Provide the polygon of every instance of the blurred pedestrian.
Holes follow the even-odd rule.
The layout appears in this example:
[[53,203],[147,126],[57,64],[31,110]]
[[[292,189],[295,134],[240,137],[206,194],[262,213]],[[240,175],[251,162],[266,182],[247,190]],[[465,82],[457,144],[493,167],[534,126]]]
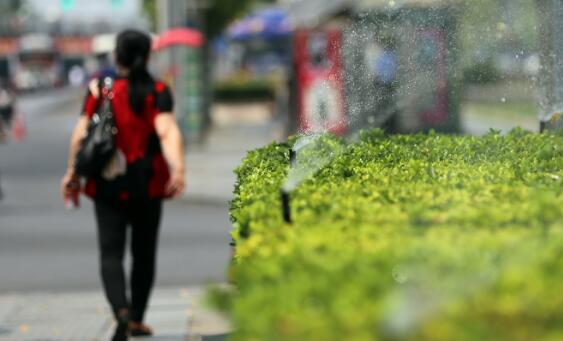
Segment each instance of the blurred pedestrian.
[[84,68],[80,65],[73,65],[70,69],[68,73],[68,81],[71,86],[76,87],[83,86],[85,82],[86,78],[86,76]]
[[[152,336],[152,331],[143,321],[154,279],[157,242],[163,199],[180,196],[184,189],[184,152],[180,130],[172,113],[173,101],[169,88],[161,82],[152,78],[147,69],[151,45],[150,36],[138,31],[128,30],[118,34],[115,55],[119,75],[114,79],[111,97],[103,96],[107,91],[101,80],[91,81],[82,116],[76,126],[71,140],[68,170],[62,181],[61,187],[64,200],[75,200],[76,188],[80,186],[80,180],[75,172],[74,161],[82,139],[86,135],[89,122],[106,97],[111,101],[112,112],[117,130],[116,138],[117,154],[99,177],[87,179],[83,192],[94,200],[101,262],[101,274],[105,293],[117,321],[117,325],[113,340],[126,340],[128,336]],[[130,297],[128,297],[123,261],[128,227],[131,228],[132,271],[130,277]]]
[[101,34],[95,36],[92,41],[92,51],[95,58],[93,64],[93,68],[89,68],[89,75],[94,78],[114,77],[117,76],[117,71],[112,57],[116,47],[116,35],[112,34]]
[[7,79],[0,78],[0,143],[6,140],[11,126],[14,114],[15,108],[15,94],[9,83]]
[[115,78],[118,74],[118,73],[111,61],[111,53],[97,53],[96,56],[97,68],[96,72],[91,76],[95,79],[100,79],[106,77],[110,77]]
[[[383,36],[376,39],[371,45],[366,53],[372,73],[374,88],[374,96],[377,101],[376,108],[372,112],[377,115],[384,115],[387,119],[383,126],[384,129],[390,132],[395,132],[397,128],[397,121],[396,94],[398,86],[397,78],[398,68],[397,43],[394,37],[388,36]],[[367,117],[369,123],[370,117]]]

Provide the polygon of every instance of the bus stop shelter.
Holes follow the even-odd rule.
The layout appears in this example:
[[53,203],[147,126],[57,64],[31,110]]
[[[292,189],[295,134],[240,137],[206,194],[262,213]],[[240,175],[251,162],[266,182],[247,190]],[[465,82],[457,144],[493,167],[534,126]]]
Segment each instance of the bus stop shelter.
[[[327,1],[301,1],[289,6],[290,17],[295,30],[294,56],[297,60],[295,81],[298,89],[296,98],[299,121],[307,121],[315,101],[307,97],[313,96],[317,100],[319,116],[340,120],[345,116],[348,132],[367,127],[389,127],[391,131],[406,132],[425,131],[431,129],[448,132],[459,132],[459,109],[461,86],[457,49],[457,11],[449,0],[405,0],[401,1],[373,0],[331,0]],[[318,81],[322,86],[310,86],[311,90],[305,89],[299,92],[303,70],[312,75],[325,74],[327,79]],[[343,88],[344,115],[330,115],[329,105],[339,87]],[[378,79],[377,66],[383,55],[391,65],[386,72],[387,83]],[[327,63],[318,62],[319,54],[312,51],[326,45]],[[334,91],[324,91],[327,95],[323,97],[323,91],[312,90],[330,88]],[[322,45],[322,32],[325,32],[327,43]],[[308,34],[309,44],[303,41]],[[336,132],[342,131],[342,127],[337,126]],[[337,53],[333,52],[335,47],[341,50]],[[344,84],[334,84],[340,79]],[[333,69],[323,71],[322,67]],[[340,65],[341,70],[333,70]],[[301,128],[311,125],[301,124]]]
[[563,0],[536,0],[539,17],[543,18],[540,23],[540,49],[541,67],[538,82],[540,97],[539,107],[540,109],[540,126],[541,130],[548,129],[559,129],[563,128]]

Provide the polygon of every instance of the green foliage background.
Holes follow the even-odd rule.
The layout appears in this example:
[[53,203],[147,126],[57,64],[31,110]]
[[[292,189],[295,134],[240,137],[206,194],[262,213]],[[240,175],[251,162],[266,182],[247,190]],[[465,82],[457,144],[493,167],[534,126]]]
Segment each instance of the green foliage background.
[[288,149],[294,142],[275,144],[250,152],[238,170],[238,183],[231,209],[237,253],[231,270],[237,290],[221,301],[231,312],[236,330],[233,340],[558,340],[563,338],[563,296],[559,294],[563,279],[563,135],[534,134],[516,130],[504,137],[493,131],[485,137],[430,135],[385,136],[378,130],[362,134],[360,141],[347,146],[338,138],[324,137],[315,140],[298,156],[297,167],[306,167],[323,155],[332,154],[332,161],[292,192],[293,226],[282,222],[278,192],[288,172]]
[[[219,34],[235,19],[243,15],[247,12],[254,6],[261,3],[275,3],[275,0],[207,0],[205,8],[206,8],[203,13],[205,24],[206,37],[213,38]],[[145,11],[153,24],[156,22],[157,13],[156,0],[143,0],[143,6]]]
[[536,0],[453,0],[460,4],[460,35],[463,51],[462,57],[464,66],[486,62],[493,54],[501,52],[508,52],[528,54],[537,50],[539,18],[537,16]]

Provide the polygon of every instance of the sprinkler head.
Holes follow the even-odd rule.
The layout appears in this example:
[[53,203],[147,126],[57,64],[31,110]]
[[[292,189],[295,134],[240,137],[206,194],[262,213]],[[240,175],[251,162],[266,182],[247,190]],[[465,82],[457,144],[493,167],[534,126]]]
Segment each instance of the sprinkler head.
[[540,133],[543,133],[546,129],[546,122],[544,121],[540,121]]
[[283,218],[286,223],[290,224],[292,223],[291,214],[290,200],[290,196],[289,192],[283,189],[280,191],[280,195],[282,206],[282,210]]
[[295,167],[296,161],[296,151],[292,148],[290,148],[289,151],[289,157],[290,167]]

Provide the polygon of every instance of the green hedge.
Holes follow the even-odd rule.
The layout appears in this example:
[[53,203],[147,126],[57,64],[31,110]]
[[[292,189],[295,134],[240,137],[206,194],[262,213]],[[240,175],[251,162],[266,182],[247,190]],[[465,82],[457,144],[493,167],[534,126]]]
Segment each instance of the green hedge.
[[[283,223],[278,194],[288,172],[288,147],[294,140],[284,144],[273,144],[250,153],[237,171],[238,181],[231,209],[236,247],[232,276],[237,289],[228,302],[236,330],[233,340],[562,340],[563,333],[563,135],[531,134],[516,129],[506,137],[493,132],[483,137],[433,135],[386,136],[379,131],[364,133],[358,142],[348,145],[333,136],[316,139],[298,157],[298,168],[308,164],[325,165],[292,193],[293,226]],[[324,155],[331,155],[327,164]]]
[[488,84],[497,82],[501,78],[497,69],[494,63],[495,62],[491,60],[481,62],[479,63],[475,63],[468,67],[463,71],[463,74],[465,82],[475,84]]
[[214,85],[214,100],[218,102],[225,102],[234,103],[253,101],[269,101],[275,99],[275,88],[271,81],[265,80],[254,80],[241,78],[239,79],[232,79],[221,82]]

